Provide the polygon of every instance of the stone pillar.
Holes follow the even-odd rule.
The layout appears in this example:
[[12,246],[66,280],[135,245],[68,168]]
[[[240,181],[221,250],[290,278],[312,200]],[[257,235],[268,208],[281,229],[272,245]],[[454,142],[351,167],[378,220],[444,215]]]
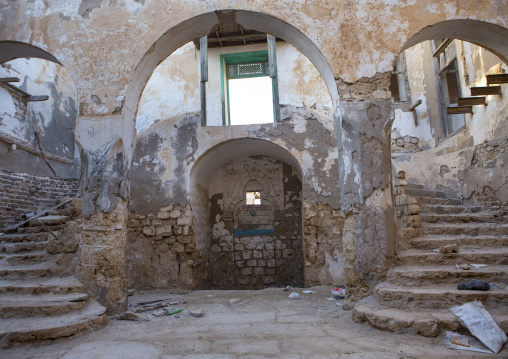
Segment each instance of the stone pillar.
[[82,233],[78,255],[78,264],[76,268],[76,275],[83,283],[93,298],[107,308],[107,314],[114,314],[127,310],[127,295],[124,269],[125,247],[127,235],[127,207],[128,191],[126,170],[127,168],[124,144],[120,137],[121,119],[86,118],[82,117],[79,121],[78,139],[82,146],[83,169],[81,189],[84,222],[81,228]]
[[342,120],[341,125],[341,154],[339,158],[341,177],[341,208],[345,215],[343,239],[344,268],[349,301],[356,301],[370,294],[374,285],[382,280],[388,268],[388,260],[395,252],[395,228],[391,189],[390,130],[390,124],[393,119],[393,104],[388,98],[341,103]]

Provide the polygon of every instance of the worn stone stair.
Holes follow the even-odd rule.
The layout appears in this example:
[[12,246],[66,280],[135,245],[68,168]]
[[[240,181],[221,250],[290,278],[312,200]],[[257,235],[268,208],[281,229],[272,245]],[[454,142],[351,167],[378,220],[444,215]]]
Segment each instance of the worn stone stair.
[[[35,220],[23,227],[0,236],[0,346],[8,347],[14,344],[65,337],[73,335],[85,330],[100,328],[107,322],[106,309],[94,300],[90,299],[83,284],[69,273],[62,255],[48,252],[51,242],[55,240],[43,225]],[[73,214],[73,209],[69,207],[38,219],[59,237]]]
[[[423,236],[412,238],[409,249],[398,252],[395,266],[388,270],[385,281],[375,286],[372,295],[356,303],[353,312],[353,319],[358,322],[367,322],[376,328],[398,332],[403,331],[415,332],[428,337],[437,336],[441,330],[456,330],[463,327],[450,310],[451,307],[475,300],[481,301],[504,331],[508,332],[508,248],[508,217],[502,206],[462,205],[460,200],[446,198],[443,192],[426,190],[416,184],[406,189],[406,194],[418,199]],[[500,284],[502,288],[494,288],[488,291],[473,291],[457,290],[457,284],[474,278]],[[440,254],[439,248],[451,244],[458,244],[458,253]],[[486,267],[465,270],[460,268],[461,264],[486,264]]]

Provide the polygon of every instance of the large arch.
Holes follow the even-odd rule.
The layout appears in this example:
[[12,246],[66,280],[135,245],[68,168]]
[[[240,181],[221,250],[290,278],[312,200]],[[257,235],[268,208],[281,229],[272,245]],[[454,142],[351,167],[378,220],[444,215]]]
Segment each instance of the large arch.
[[462,40],[470,42],[485,48],[501,58],[504,62],[508,64],[508,29],[494,24],[482,21],[469,19],[457,19],[455,20],[449,20],[430,25],[422,29],[411,37],[403,46],[400,51],[401,52],[421,42],[428,40],[449,38]]
[[0,41],[0,64],[6,62],[16,59],[21,58],[38,58],[46,60],[51,61],[59,65],[63,66],[63,64],[51,54],[35,46],[28,44],[20,42],[14,41]]
[[[216,12],[209,12],[186,20],[166,32],[154,43],[137,64],[126,92],[125,104],[123,108],[124,114],[124,129],[123,138],[134,143],[135,124],[138,105],[143,91],[151,75],[157,66],[177,49],[184,44],[209,33],[211,28],[218,23]],[[245,28],[269,33],[290,43],[306,56],[314,65],[320,73],[328,87],[334,108],[335,119],[340,118],[338,107],[339,97],[333,73],[324,56],[317,46],[303,33],[291,25],[273,16],[257,12],[242,10],[236,10],[236,18],[238,23]]]

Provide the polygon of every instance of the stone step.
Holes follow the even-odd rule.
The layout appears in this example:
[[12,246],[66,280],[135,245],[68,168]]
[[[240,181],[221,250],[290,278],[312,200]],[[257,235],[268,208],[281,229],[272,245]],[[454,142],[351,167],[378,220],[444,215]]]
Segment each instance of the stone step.
[[451,244],[466,245],[489,247],[497,247],[508,246],[508,235],[500,236],[474,236],[462,235],[458,236],[438,235],[425,235],[411,239],[411,247],[417,249],[425,249],[430,250],[437,249],[443,246]]
[[17,343],[24,343],[52,339],[56,339],[73,335],[86,330],[102,328],[108,320],[105,314],[105,308],[92,300],[88,300],[87,304],[84,308],[74,312],[62,315],[49,317],[15,318],[3,319],[0,328],[0,340],[7,346],[11,346]]
[[51,316],[60,315],[81,309],[85,306],[89,295],[85,293],[72,293],[63,295],[47,294],[29,295],[31,294],[3,294],[0,298],[0,317],[5,318],[13,318],[41,316]]
[[456,284],[444,284],[415,287],[404,287],[384,282],[377,285],[374,290],[374,296],[377,302],[390,307],[417,310],[422,308],[427,309],[445,309],[455,305],[459,305],[476,300],[481,301],[486,308],[506,307],[508,304],[508,290],[503,289],[486,291],[468,290],[460,290],[456,289]]
[[49,242],[50,241],[42,241],[40,242],[24,242],[2,243],[0,245],[0,253],[18,253],[44,250]]
[[465,206],[457,205],[435,204],[420,204],[420,213],[450,214],[469,213],[479,213],[483,211],[483,208],[479,206]]
[[[33,226],[25,227],[18,228],[18,233],[26,234],[33,233],[48,233],[46,229],[42,226],[38,225],[37,226]],[[51,229],[53,231],[57,231],[65,228],[67,224],[57,224],[53,225],[48,225],[47,227]]]
[[0,280],[0,294],[8,293],[17,294],[59,294],[82,293],[86,293],[86,291],[83,284],[73,276],[68,277],[46,277],[26,279],[9,279],[11,280],[4,279]]
[[[456,331],[464,328],[455,315],[448,309],[420,309],[417,311],[392,308],[384,306],[376,302],[372,295],[358,302],[353,309],[353,318],[356,323],[367,322],[374,327],[383,330],[388,330],[394,332],[403,332],[416,333],[428,337],[436,337],[441,331],[446,330]],[[508,333],[508,314],[496,308],[497,309],[489,311],[493,318],[505,333]]]
[[19,265],[17,264],[26,265],[40,263],[47,259],[48,255],[47,251],[33,251],[31,252],[18,253],[10,254],[0,254],[0,263],[7,265]]
[[420,184],[407,183],[405,187],[405,188],[420,189],[424,189],[424,186]]
[[463,223],[459,224],[441,223],[430,224],[422,223],[423,234],[455,235],[466,235],[470,236],[489,235],[508,235],[508,224],[504,223]]
[[424,204],[431,205],[458,205],[456,206],[462,205],[462,201],[459,199],[455,199],[431,197],[416,197],[420,205]]
[[65,224],[69,220],[69,216],[55,215],[47,215],[49,216],[44,216],[34,220],[28,223],[29,228],[30,227],[37,227],[42,226],[37,222],[42,222],[48,226]]
[[452,265],[469,263],[493,265],[508,265],[508,247],[485,247],[459,246],[459,251],[456,253],[443,254],[438,252],[412,248],[398,253],[397,260],[399,265],[419,265],[423,266],[434,265]]
[[420,217],[422,222],[429,223],[457,223],[455,224],[464,223],[499,223],[503,221],[503,216],[499,214],[491,213],[486,213],[482,212],[477,214],[468,213],[452,214],[444,214],[424,213],[420,213]]
[[0,265],[0,278],[8,279],[15,278],[26,278],[47,277],[52,275],[53,263],[47,262],[37,263],[39,264],[27,265],[20,265],[14,266],[4,265]]
[[33,242],[38,242],[47,241],[49,237],[49,233],[45,232],[40,233],[21,233],[3,234],[0,238],[0,243],[12,243]]
[[502,283],[507,289],[508,285],[508,265],[494,265],[476,269],[465,270],[458,268],[454,265],[424,266],[412,266],[399,266],[392,268],[387,272],[386,281],[392,284],[400,285],[408,287],[433,285],[437,283],[449,283],[455,285],[473,279],[477,279],[493,283]]
[[446,193],[441,191],[434,190],[430,190],[421,188],[407,187],[406,185],[406,194],[413,197],[421,197],[440,198],[444,198],[446,197]]

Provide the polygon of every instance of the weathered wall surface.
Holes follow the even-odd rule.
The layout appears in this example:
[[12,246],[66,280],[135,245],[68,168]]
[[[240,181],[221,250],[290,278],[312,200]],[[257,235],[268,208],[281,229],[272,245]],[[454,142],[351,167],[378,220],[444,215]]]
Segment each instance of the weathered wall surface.
[[[138,113],[136,120],[136,128],[138,133],[147,128],[155,122],[188,113],[200,111],[200,100],[199,85],[200,75],[198,51],[192,42],[181,47],[157,67],[144,90],[140,101]],[[277,58],[280,104],[298,107],[308,107],[330,116],[332,112],[332,105],[326,84],[313,64],[293,46],[286,42],[277,42]],[[208,67],[209,77],[206,85],[207,99],[207,126],[222,126],[221,70],[220,55],[225,54],[267,50],[266,44],[224,48],[213,48],[208,50]]]
[[[35,131],[39,134],[42,146],[50,162],[60,176],[69,177],[76,174],[71,170],[75,154],[74,129],[78,114],[75,84],[65,68],[50,61],[38,59],[17,59],[1,65],[0,70],[0,77],[16,77],[20,79],[19,83],[10,83],[31,95],[37,96],[46,95],[50,97],[47,101],[35,102],[29,102],[23,97],[14,91],[5,87],[0,87],[0,102],[2,106],[0,112],[0,161],[2,169],[15,172],[27,173],[35,175],[53,175],[41,157],[35,139]],[[13,150],[12,144],[16,144],[17,150]]]
[[426,188],[444,191],[451,198],[459,198],[466,201],[491,202],[499,201],[504,202],[508,201],[507,164],[507,135],[506,136],[474,146],[459,143],[445,151],[441,149],[431,150],[405,156],[402,160],[401,156],[393,161],[393,171],[402,170],[406,172],[407,182],[421,184]]
[[[156,124],[139,135],[130,174],[131,184],[130,210],[133,216],[156,216],[161,207],[178,204],[194,212],[193,231],[202,235],[194,235],[192,242],[198,251],[192,261],[207,260],[210,247],[210,230],[203,231],[203,224],[208,223],[209,229],[211,224],[206,217],[209,199],[212,194],[202,186],[207,186],[208,181],[201,185],[191,182],[191,171],[197,159],[214,147],[233,138],[252,138],[268,140],[290,152],[302,170],[302,197],[305,202],[303,213],[305,233],[303,238],[306,256],[305,262],[305,285],[344,283],[342,264],[341,242],[340,195],[337,190],[339,178],[337,161],[338,151],[331,119],[314,111],[291,107],[285,107],[281,110],[283,121],[278,124],[202,128],[198,126],[199,118],[197,114],[177,117]],[[131,230],[126,252],[128,272],[132,275],[128,281],[134,286],[146,283],[154,287],[167,285],[160,281],[143,280],[134,273],[141,271],[139,266],[145,266],[144,272],[164,273],[164,265],[153,261],[159,256],[152,254],[158,246],[157,242]],[[194,286],[203,285],[201,281],[194,279]],[[130,267],[130,262],[137,263],[138,267]],[[276,230],[283,231],[284,223],[280,221],[281,228]],[[283,242],[289,251],[291,245]],[[220,157],[217,162],[221,168]],[[191,201],[192,196],[199,199]]]

